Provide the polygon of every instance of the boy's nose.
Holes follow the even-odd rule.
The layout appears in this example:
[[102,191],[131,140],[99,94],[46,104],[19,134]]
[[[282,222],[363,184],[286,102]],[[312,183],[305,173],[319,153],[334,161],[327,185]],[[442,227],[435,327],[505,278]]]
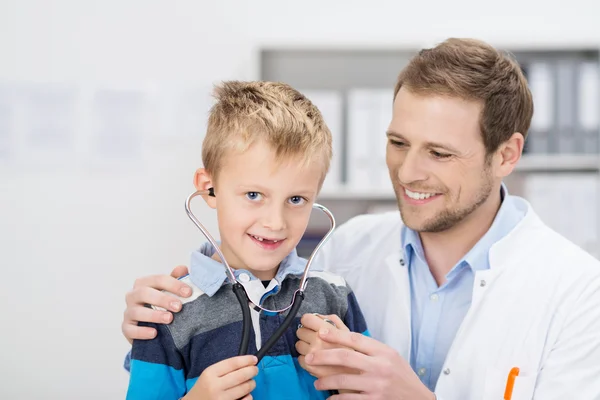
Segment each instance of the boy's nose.
[[285,229],[285,220],[283,216],[283,211],[277,207],[272,207],[266,210],[266,214],[263,220],[263,226],[268,229],[272,231],[280,231]]

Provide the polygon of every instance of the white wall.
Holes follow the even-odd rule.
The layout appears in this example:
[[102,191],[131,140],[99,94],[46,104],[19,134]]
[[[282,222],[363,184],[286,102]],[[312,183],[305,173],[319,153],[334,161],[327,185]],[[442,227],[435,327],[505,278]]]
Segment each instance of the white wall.
[[[192,189],[191,177],[200,160],[200,138],[181,137],[171,140],[147,139],[142,158],[130,163],[91,167],[85,153],[76,153],[49,166],[43,160],[26,165],[21,162],[0,162],[0,292],[5,311],[0,332],[0,398],[15,399],[52,398],[123,399],[128,378],[120,366],[128,345],[119,333],[125,294],[137,276],[168,271],[178,263],[187,263],[189,253],[202,239],[183,211],[183,201]],[[493,7],[479,1],[430,2],[350,1],[303,1],[284,14],[282,2],[271,0],[249,2],[241,0],[197,1],[106,0],[101,2],[74,0],[0,1],[0,91],[4,82],[63,82],[90,87],[152,84],[166,86],[179,84],[203,86],[222,79],[249,79],[257,76],[256,47],[263,44],[294,45],[428,45],[447,36],[475,36],[500,44],[600,44],[600,29],[595,22],[600,12],[600,2],[575,0],[566,8],[547,9],[547,1],[505,1]],[[214,229],[214,217],[205,210],[199,214]]]

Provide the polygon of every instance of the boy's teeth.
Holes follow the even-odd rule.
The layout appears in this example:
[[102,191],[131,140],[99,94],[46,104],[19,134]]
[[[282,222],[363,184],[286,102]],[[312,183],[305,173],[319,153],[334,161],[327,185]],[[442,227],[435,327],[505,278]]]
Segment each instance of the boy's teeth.
[[[264,239],[264,238],[253,235],[250,235],[257,240],[263,242],[261,241],[267,240],[269,239]],[[280,240],[268,240],[274,243],[276,243]]]
[[413,192],[407,189],[405,189],[405,192],[409,198],[417,200],[421,200],[429,198],[433,196],[435,194],[433,193],[423,193]]

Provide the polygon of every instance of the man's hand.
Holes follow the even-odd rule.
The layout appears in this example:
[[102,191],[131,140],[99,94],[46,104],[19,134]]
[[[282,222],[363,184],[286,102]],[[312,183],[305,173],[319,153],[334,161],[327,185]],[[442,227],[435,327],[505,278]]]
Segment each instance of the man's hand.
[[[327,349],[344,348],[340,346],[326,342],[319,337],[318,332],[321,329],[338,329],[349,332],[349,330],[337,315],[329,315],[325,316],[312,314],[304,314],[301,319],[301,323],[302,327],[297,330],[297,334],[298,340],[295,345],[296,349],[300,355],[298,360],[302,367],[315,377],[320,378],[332,375],[343,374],[358,373],[345,367],[316,366],[310,366],[305,363],[305,356],[318,350]],[[335,327],[324,320],[328,319],[334,323]]]
[[248,355],[229,358],[213,365],[205,369],[196,382],[188,394],[184,396],[183,400],[236,400],[240,399],[247,400],[251,400],[252,396],[250,394],[257,384],[253,379],[258,373],[257,360],[255,356]]
[[341,394],[332,396],[331,399],[343,400],[358,399],[390,399],[434,400],[435,396],[419,379],[405,360],[394,350],[388,346],[362,334],[324,327],[319,330],[318,336],[324,341],[330,344],[346,348],[326,349],[318,350],[306,356],[304,361],[308,367],[346,367],[360,372],[356,374],[340,374],[319,378],[315,383],[315,387],[319,390],[350,390],[359,392],[359,394]]
[[172,312],[155,310],[144,306],[148,304],[175,312],[181,311],[182,303],[171,295],[162,292],[163,290],[184,297],[189,297],[192,292],[191,288],[187,285],[176,279],[187,274],[189,270],[184,266],[178,266],[172,271],[171,276],[165,275],[157,275],[149,276],[136,280],[133,289],[126,294],[126,302],[127,306],[124,315],[122,326],[122,331],[127,340],[132,343],[134,339],[151,339],[155,337],[157,333],[155,329],[147,327],[139,327],[137,322],[148,322],[168,324],[173,320]]

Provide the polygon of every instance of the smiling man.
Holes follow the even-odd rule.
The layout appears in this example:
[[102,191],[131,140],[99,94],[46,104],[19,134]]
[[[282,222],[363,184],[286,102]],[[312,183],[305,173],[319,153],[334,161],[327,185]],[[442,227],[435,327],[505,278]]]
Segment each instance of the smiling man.
[[[319,260],[331,270],[345,277],[355,291],[371,333],[371,338],[349,332],[338,318],[330,317],[336,324],[337,330],[317,316],[305,315],[297,332],[300,364],[319,379],[314,383],[319,390],[346,389],[360,392],[335,395],[339,399],[430,399],[451,400],[504,398],[507,385],[514,399],[600,399],[600,262],[545,225],[526,200],[509,194],[503,182],[519,162],[533,113],[532,96],[519,66],[511,57],[478,40],[450,39],[431,49],[423,50],[400,73],[394,94],[393,117],[387,132],[387,162],[400,212],[359,216],[341,226],[324,247]],[[162,288],[177,293],[183,286],[170,276],[144,278],[129,294],[123,329],[127,338],[144,338],[153,332],[137,328],[137,321],[161,321],[161,313],[141,313],[144,302],[168,307],[170,297],[158,293]],[[509,379],[509,375],[516,366],[519,375]]]

